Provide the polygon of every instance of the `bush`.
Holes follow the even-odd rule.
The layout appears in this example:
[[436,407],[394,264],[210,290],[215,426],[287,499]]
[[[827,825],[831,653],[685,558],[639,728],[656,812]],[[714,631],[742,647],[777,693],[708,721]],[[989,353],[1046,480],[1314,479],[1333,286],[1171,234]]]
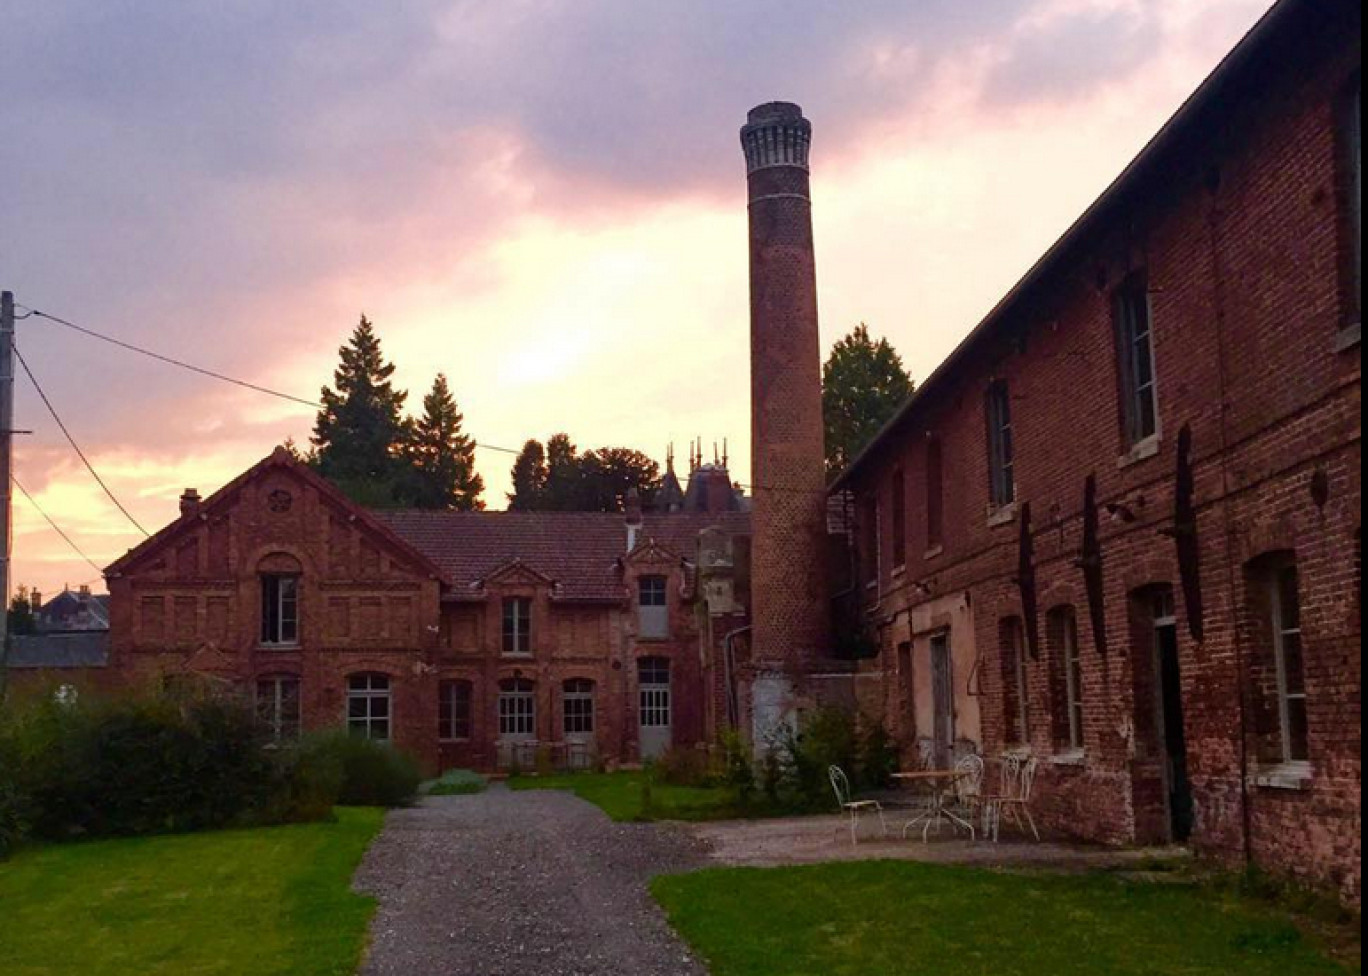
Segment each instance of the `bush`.
[[754,761],[749,748],[738,730],[728,729],[721,734],[719,745],[721,764],[720,777],[724,786],[731,790],[738,804],[745,806],[752,801],[755,789]]
[[898,763],[897,750],[885,729],[878,723],[858,721],[854,712],[828,706],[805,715],[798,731],[786,728],[779,730],[760,758],[759,767],[762,791],[766,803],[777,812],[802,812],[831,809],[835,801],[828,774],[829,767],[835,765],[845,771],[855,791],[886,786]]
[[411,757],[388,744],[353,735],[343,729],[310,735],[299,747],[314,760],[322,762],[335,761],[340,769],[341,781],[337,800],[344,805],[396,807],[411,805],[416,798],[422,779],[418,766]]
[[672,746],[653,761],[652,772],[656,781],[663,784],[686,787],[704,787],[712,785],[715,779],[711,770],[708,754],[703,748]]
[[453,769],[445,772],[437,779],[425,784],[423,792],[430,796],[469,795],[481,793],[487,788],[488,780],[482,775],[473,771],[464,769]]

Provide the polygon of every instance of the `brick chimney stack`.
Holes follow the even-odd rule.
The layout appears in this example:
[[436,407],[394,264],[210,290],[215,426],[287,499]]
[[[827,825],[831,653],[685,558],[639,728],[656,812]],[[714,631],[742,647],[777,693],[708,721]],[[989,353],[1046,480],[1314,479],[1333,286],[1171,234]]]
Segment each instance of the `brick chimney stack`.
[[179,502],[179,508],[181,516],[186,516],[194,513],[199,509],[201,498],[197,490],[193,488],[187,488],[180,497]]
[[753,108],[741,133],[748,178],[751,331],[753,531],[752,554],[752,661],[757,670],[755,729],[762,729],[761,701],[774,719],[790,720],[794,695],[801,695],[803,675],[827,652],[829,617],[826,566],[824,442],[820,384],[820,358],[808,161],[812,126],[795,103],[773,102]]

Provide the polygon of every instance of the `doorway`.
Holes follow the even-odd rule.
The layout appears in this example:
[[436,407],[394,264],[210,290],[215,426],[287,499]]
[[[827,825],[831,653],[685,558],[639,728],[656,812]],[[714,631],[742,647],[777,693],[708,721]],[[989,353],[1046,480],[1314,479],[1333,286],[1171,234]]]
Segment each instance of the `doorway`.
[[1178,630],[1171,589],[1165,589],[1155,595],[1153,618],[1159,728],[1164,764],[1164,775],[1170,838],[1176,842],[1184,842],[1190,837],[1193,821],[1193,802],[1188,775],[1179,654]]
[[930,643],[931,673],[933,702],[933,731],[935,764],[937,768],[949,768],[953,757],[955,729],[950,636],[947,630],[931,636]]
[[670,661],[662,657],[641,658],[638,663],[640,752],[642,761],[657,758],[669,749],[671,742],[671,706]]

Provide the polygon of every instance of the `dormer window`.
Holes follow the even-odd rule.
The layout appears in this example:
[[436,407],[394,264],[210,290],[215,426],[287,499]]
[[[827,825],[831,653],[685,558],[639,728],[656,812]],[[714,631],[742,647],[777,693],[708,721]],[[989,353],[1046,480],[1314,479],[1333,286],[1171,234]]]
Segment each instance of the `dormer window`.
[[645,576],[638,579],[639,638],[647,640],[668,638],[669,634],[667,583],[666,576]]
[[502,629],[503,643],[503,653],[507,655],[531,655],[531,599],[526,597],[510,597],[503,600],[503,625]]
[[267,573],[261,576],[262,611],[261,624],[261,643],[265,645],[290,646],[299,644],[299,633],[298,576],[294,574]]

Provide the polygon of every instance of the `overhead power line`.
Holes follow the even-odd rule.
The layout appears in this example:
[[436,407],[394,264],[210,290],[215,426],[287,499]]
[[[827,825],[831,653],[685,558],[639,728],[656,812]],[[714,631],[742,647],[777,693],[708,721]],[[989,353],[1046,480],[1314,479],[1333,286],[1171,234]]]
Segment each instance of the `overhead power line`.
[[103,577],[103,571],[72,539],[41,507],[18,479],[12,475],[12,481],[29,503],[47,523],[67,544],[78,555],[98,573]]
[[16,345],[12,348],[15,355],[48,411],[66,438],[68,442],[94,479],[117,509],[124,515],[133,526],[145,536],[150,535],[117,498],[82,450],[56,411],[47,395],[39,383]]

